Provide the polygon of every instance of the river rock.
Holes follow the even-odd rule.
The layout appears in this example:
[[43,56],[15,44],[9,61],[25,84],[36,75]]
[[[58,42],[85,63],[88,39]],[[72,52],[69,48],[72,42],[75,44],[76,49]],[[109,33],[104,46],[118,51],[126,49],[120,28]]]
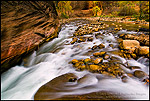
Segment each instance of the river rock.
[[97,64],[102,63],[103,59],[102,58],[98,58],[92,62],[95,64]]
[[133,73],[135,77],[140,78],[142,78],[146,76],[146,73],[140,70],[135,70],[137,71],[133,71],[135,72]]
[[134,69],[141,69],[141,67],[137,66],[127,66],[126,68],[133,70]]
[[104,60],[106,60],[110,58],[111,57],[107,54],[104,55]]
[[[64,89],[66,83],[69,82],[77,80],[78,78],[75,74],[71,73],[67,73],[67,74],[62,75],[55,78],[47,83],[40,87],[34,96],[34,100],[48,100],[49,98],[49,101],[52,97],[55,98],[54,96],[57,96],[53,93],[55,93],[59,91]],[[51,94],[52,92],[53,94]]]
[[93,53],[93,56],[98,57],[100,54],[100,52],[95,52],[97,53]]
[[77,38],[75,36],[70,43],[73,44],[76,42],[77,42]]
[[91,60],[90,58],[86,58],[85,60],[84,58],[84,63],[87,64],[92,61]]
[[123,83],[124,81],[126,84],[128,77],[126,76],[122,76],[121,78]]
[[107,53],[104,51],[100,52],[99,55],[100,57],[105,55]]
[[120,49],[128,49],[132,51],[136,50],[135,49],[135,48],[139,48],[140,47],[140,43],[136,40],[123,40],[119,45]]
[[81,85],[79,86],[84,85],[88,86],[91,85],[96,84],[98,81],[96,77],[90,74],[87,74],[85,75],[81,78],[77,80],[78,85]]
[[90,65],[89,67],[90,71],[94,72],[97,71],[98,71],[99,67],[98,65]]
[[105,48],[105,44],[104,46],[102,43],[98,45],[99,49]]
[[92,50],[95,50],[97,47],[97,45],[94,45],[92,48]]
[[88,37],[87,41],[88,40],[89,41],[93,41],[93,37]]
[[80,43],[81,42],[85,42],[86,41],[85,38],[81,37],[80,37],[78,41]]
[[138,51],[138,54],[141,55],[147,55],[149,52],[149,47],[145,46],[141,46]]
[[86,67],[86,66],[82,64],[83,65],[80,64],[76,69],[76,70],[80,70],[81,71],[87,68]]
[[75,64],[79,62],[77,59],[73,59],[71,62],[73,63],[71,64]]
[[109,44],[109,46],[113,48],[114,45],[113,44]]

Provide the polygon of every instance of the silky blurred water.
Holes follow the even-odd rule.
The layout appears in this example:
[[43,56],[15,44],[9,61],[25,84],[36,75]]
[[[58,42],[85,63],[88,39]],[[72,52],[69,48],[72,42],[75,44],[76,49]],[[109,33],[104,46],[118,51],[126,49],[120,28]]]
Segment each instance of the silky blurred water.
[[[73,38],[70,38],[80,24],[81,25],[86,23],[88,22],[80,20],[78,21],[72,22],[68,24],[63,25],[59,34],[58,38],[56,38],[51,41],[44,44],[36,51],[35,51],[30,55],[24,58],[27,60],[22,62],[22,65],[18,66],[18,65],[13,67],[1,75],[1,99],[4,100],[33,100],[34,95],[39,88],[46,83],[55,78],[63,74],[72,72],[80,78],[87,74],[91,74],[92,76],[84,82],[77,86],[69,89],[73,89],[73,90],[66,92],[58,92],[57,95],[64,96],[62,95],[80,94],[84,94],[92,92],[104,90],[108,91],[112,91],[118,93],[124,94],[128,99],[135,99],[133,100],[145,99],[145,100],[149,99],[149,90],[148,86],[144,86],[144,82],[142,82],[137,79],[135,79],[128,77],[128,82],[126,83],[122,82],[120,79],[116,78],[113,79],[107,78],[100,80],[96,77],[98,76],[103,77],[103,75],[101,74],[94,74],[87,71],[75,71],[71,64],[67,63],[73,59],[83,59],[90,58],[90,56],[88,56],[82,55],[86,53],[91,49],[87,49],[92,46],[101,44],[102,42],[105,46],[105,48],[100,50],[110,51],[117,50],[119,49],[117,48],[112,49],[114,48],[109,47],[109,44],[118,45],[117,41],[112,33],[106,34],[104,34],[103,39],[96,39],[94,36],[94,40],[92,42],[88,42],[76,43],[76,45],[68,45],[72,39]],[[137,66],[141,67],[142,70],[148,74],[149,74],[149,62],[147,59],[139,58],[137,61],[133,59],[129,60],[126,60],[117,55],[112,54],[108,52],[109,55],[116,57],[123,63],[127,62],[132,66]],[[126,30],[121,30],[123,31],[117,32],[120,33],[125,32],[130,33]],[[134,71],[128,70],[128,72],[132,72]],[[57,52],[53,50],[57,49],[58,49]],[[84,89],[84,87],[87,87],[87,89]],[[109,40],[110,42],[106,41]]]

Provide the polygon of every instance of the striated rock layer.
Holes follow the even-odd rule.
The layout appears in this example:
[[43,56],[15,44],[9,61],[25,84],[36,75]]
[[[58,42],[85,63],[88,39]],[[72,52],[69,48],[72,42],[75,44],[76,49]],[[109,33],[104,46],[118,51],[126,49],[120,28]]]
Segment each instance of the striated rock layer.
[[53,1],[1,1],[1,73],[5,71],[11,67],[15,65],[21,60],[22,56],[26,55],[29,52],[35,49],[41,44],[45,41],[49,41],[51,39],[55,37],[57,37],[57,33],[59,25],[58,19],[58,15],[55,8]]

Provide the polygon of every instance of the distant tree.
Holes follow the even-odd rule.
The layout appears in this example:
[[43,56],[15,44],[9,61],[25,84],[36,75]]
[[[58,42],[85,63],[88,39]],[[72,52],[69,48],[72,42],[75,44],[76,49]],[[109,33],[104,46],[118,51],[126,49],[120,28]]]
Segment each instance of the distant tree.
[[[103,9],[102,6],[102,2],[100,1],[93,1],[93,4],[94,6],[92,10],[93,10],[94,16],[97,16],[97,13],[101,11],[102,13]],[[100,6],[100,7],[99,8],[99,6]]]
[[62,14],[61,15],[61,16],[67,18],[68,18],[69,14],[73,12],[72,7],[70,4],[71,4],[71,1],[59,1],[56,7],[57,11]]
[[135,5],[134,1],[118,1],[118,2],[120,9],[119,15],[127,16],[130,15],[136,14],[135,8],[134,10]]
[[99,10],[101,9],[97,6],[94,6],[96,7],[92,7],[94,8],[92,9],[95,17],[96,15],[97,17],[97,12],[101,11]]

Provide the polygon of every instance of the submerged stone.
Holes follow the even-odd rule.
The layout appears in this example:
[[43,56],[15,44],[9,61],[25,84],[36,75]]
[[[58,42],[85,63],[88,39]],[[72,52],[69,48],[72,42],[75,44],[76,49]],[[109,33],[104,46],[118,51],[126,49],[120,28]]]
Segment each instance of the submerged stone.
[[92,62],[95,64],[97,64],[102,63],[103,59],[102,58],[98,58]]
[[135,72],[133,73],[135,77],[140,78],[142,78],[146,76],[146,73],[140,70],[135,70],[137,71],[133,71]]

